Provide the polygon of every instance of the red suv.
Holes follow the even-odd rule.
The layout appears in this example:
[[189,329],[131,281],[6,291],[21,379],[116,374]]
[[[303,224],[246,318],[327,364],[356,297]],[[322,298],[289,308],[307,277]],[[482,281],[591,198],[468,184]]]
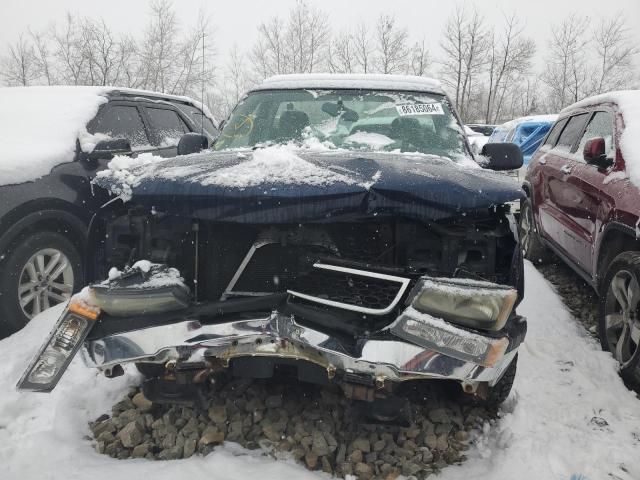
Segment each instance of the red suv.
[[621,365],[623,377],[640,385],[640,319],[638,306],[640,302],[640,182],[634,180],[640,178],[640,91],[624,91],[602,95],[584,100],[563,110],[530,164],[523,187],[527,195],[521,206],[521,241],[526,257],[535,263],[547,261],[549,251],[553,251],[594,287],[600,298],[599,333],[602,347],[612,352]]

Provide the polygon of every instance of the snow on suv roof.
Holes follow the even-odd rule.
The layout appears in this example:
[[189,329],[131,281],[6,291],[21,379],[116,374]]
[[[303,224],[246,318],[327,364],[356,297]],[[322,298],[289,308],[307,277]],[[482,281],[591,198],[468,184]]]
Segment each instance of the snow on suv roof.
[[[96,138],[87,132],[86,125],[96,114],[100,105],[108,101],[107,96],[117,94],[134,95],[155,98],[159,101],[168,100],[187,102],[200,107],[200,104],[186,97],[166,95],[142,90],[114,87],[68,86],[36,86],[32,87],[10,87],[0,88],[0,144],[2,148],[0,155],[0,186],[31,181],[48,174],[54,166],[73,161],[77,138],[84,151],[91,151],[95,145]],[[205,110],[205,115],[211,115]]]
[[640,90],[623,90],[619,91],[614,91],[589,97],[575,103],[564,108],[561,112],[563,114],[578,109],[584,108],[595,105],[607,103],[613,103],[619,105],[620,107],[627,106],[636,105],[640,107]]
[[279,75],[268,78],[260,85],[252,89],[252,91],[274,89],[367,89],[413,91],[445,94],[439,81],[431,78],[414,76],[375,74],[324,74],[301,74]]
[[610,103],[617,105],[618,111],[622,114],[624,121],[624,130],[621,135],[619,145],[625,162],[625,166],[630,179],[634,185],[640,188],[640,90],[627,90],[625,91],[615,91],[586,98],[563,109],[561,114],[567,114],[575,110],[581,109],[601,104]]

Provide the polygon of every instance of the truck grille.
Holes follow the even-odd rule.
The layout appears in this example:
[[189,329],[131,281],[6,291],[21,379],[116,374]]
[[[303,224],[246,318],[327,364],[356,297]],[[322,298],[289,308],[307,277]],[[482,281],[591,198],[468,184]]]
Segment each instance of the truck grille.
[[398,304],[409,286],[410,279],[396,276],[320,263],[315,263],[314,271],[303,277],[296,283],[295,290],[287,290],[292,296],[308,301],[320,304],[373,315],[385,315],[391,312]]

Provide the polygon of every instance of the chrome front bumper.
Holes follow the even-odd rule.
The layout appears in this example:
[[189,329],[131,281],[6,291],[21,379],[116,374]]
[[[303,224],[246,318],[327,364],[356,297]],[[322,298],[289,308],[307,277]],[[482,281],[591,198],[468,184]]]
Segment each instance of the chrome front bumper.
[[396,382],[419,379],[443,379],[459,381],[467,391],[474,391],[481,382],[492,386],[500,379],[516,354],[518,345],[510,345],[506,353],[491,368],[459,359],[410,343],[385,332],[384,338],[361,339],[357,353],[343,348],[339,339],[295,322],[294,318],[275,312],[263,318],[233,320],[224,323],[206,324],[191,320],[121,333],[86,342],[82,352],[88,365],[107,371],[116,365],[133,362],[164,364],[171,361],[180,368],[200,365],[215,358],[225,366],[233,359],[245,357],[267,357],[310,362],[325,368],[330,380],[338,372],[369,376],[377,382],[391,381]]

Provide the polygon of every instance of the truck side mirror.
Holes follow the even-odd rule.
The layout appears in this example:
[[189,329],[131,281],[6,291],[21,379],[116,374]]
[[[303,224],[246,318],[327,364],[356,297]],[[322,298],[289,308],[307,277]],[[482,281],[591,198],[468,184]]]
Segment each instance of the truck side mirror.
[[519,169],[523,164],[523,156],[522,152],[518,146],[512,143],[487,143],[482,147],[481,155],[487,158],[489,161],[483,165],[486,168],[498,171],[512,170]]
[[612,163],[612,161],[606,157],[606,143],[604,138],[600,137],[596,137],[588,140],[585,145],[583,151],[583,158],[587,164],[595,165],[600,168],[608,168]]
[[199,152],[203,150],[208,148],[208,140],[206,136],[196,133],[191,132],[184,134],[180,139],[177,148],[177,155],[187,155]]

